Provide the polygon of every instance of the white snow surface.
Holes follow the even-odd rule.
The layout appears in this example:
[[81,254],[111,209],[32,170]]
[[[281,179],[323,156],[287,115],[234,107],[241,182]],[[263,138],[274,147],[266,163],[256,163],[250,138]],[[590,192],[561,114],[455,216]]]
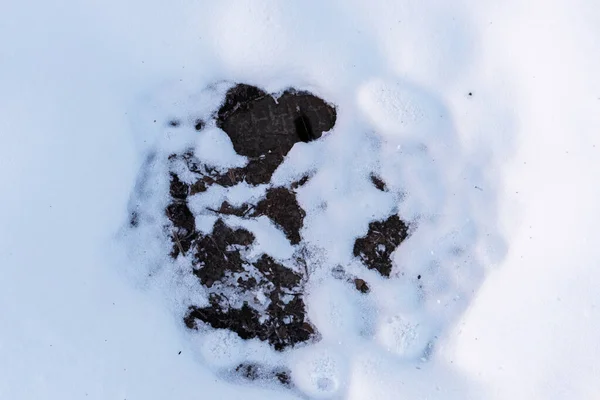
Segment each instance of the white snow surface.
[[[303,1],[132,1],[7,2],[0,10],[0,399],[427,399],[600,399],[600,330],[598,229],[600,190],[600,48],[600,6],[587,0],[478,1]],[[206,118],[217,106],[230,82],[246,82],[276,93],[290,86],[311,91],[337,106],[338,119],[334,129],[317,142],[296,145],[274,176],[275,183],[286,183],[309,171],[314,175],[297,196],[307,215],[302,233],[317,255],[306,298],[309,316],[322,336],[320,342],[277,353],[263,343],[218,330],[189,332],[180,321],[186,304],[207,301],[195,277],[174,273],[184,267],[166,259],[166,245],[152,230],[133,240],[123,232],[130,200],[153,151],[164,155],[192,144],[205,159],[222,168],[243,164],[223,132],[211,125],[199,135],[192,127],[195,118]],[[354,239],[365,234],[369,221],[396,213],[412,224],[413,232],[394,255],[393,275],[386,280],[351,257]],[[273,385],[232,382],[226,372],[244,360],[290,367],[295,391]],[[261,197],[265,187],[213,188],[192,202],[191,208]],[[249,221],[260,245],[283,260],[292,253],[282,234],[266,221]],[[368,280],[372,292],[367,297],[329,276],[330,268],[338,264]],[[391,188],[387,194],[370,188],[369,172],[376,171]],[[165,198],[154,198],[149,211],[164,209]],[[166,174],[149,189],[163,190],[168,183]],[[211,218],[198,218],[200,229],[211,229]],[[167,127],[169,118],[181,119],[183,127]]]

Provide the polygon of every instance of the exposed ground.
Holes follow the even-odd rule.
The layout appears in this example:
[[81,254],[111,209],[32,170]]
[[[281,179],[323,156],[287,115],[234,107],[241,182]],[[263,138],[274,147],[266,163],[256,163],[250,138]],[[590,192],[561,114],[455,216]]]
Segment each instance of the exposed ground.
[[[186,256],[191,260],[193,272],[209,293],[209,304],[202,307],[190,306],[184,322],[189,329],[196,329],[202,324],[235,332],[243,339],[257,338],[270,344],[278,351],[318,337],[318,333],[307,317],[304,299],[304,285],[308,278],[300,260],[279,261],[267,253],[250,259],[248,255],[255,242],[255,235],[246,229],[227,225],[227,216],[251,219],[263,216],[269,218],[293,246],[303,246],[302,230],[306,213],[297,201],[296,190],[311,178],[306,176],[286,187],[270,185],[271,177],[295,143],[317,140],[335,126],[336,112],[334,107],[310,93],[288,90],[276,99],[258,88],[241,84],[229,90],[221,107],[215,114],[216,125],[226,132],[238,154],[248,158],[245,166],[219,171],[206,165],[190,151],[169,156],[170,161],[185,165],[189,173],[197,177],[192,184],[185,183],[173,168],[170,172],[170,202],[164,211],[171,222],[172,257]],[[407,236],[407,225],[395,214],[385,220],[372,222],[366,235],[356,240],[354,253],[365,265],[388,277],[392,268],[391,254]],[[212,186],[232,187],[243,182],[251,185],[268,184],[265,195],[253,204],[232,205],[225,201],[216,209],[205,210],[219,217],[209,234],[199,232],[195,223],[195,217],[187,203],[190,197],[207,191]],[[261,365],[239,365],[238,372],[249,380],[273,376],[284,384],[290,379],[285,371],[267,371]],[[363,278],[347,275],[342,271],[337,274],[363,294],[370,293],[369,285]],[[388,190],[382,179],[374,175],[370,178],[374,186],[381,191]],[[195,128],[199,131],[204,130],[205,122],[196,120]]]

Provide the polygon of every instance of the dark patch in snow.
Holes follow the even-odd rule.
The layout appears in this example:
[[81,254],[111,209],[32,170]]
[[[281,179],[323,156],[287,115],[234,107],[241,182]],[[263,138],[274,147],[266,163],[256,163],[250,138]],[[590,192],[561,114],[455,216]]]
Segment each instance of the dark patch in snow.
[[246,85],[237,85],[228,91],[225,102],[218,113],[217,125],[227,133],[230,138],[237,153],[252,158],[260,157],[269,154],[276,154],[283,158],[298,141],[307,142],[320,138],[323,132],[329,131],[335,125],[336,117],[336,109],[319,98],[307,92],[300,92],[293,90],[286,91],[276,99],[272,96],[257,88]]
[[364,294],[370,293],[370,288],[365,280],[352,275],[347,273],[342,266],[337,266],[336,268],[332,269],[331,273],[334,278],[345,281],[353,285],[355,289]]
[[170,188],[170,195],[175,199],[181,200],[185,200],[189,193],[189,187],[186,183],[181,182],[176,174],[171,173]]
[[291,188],[294,189],[294,190],[299,188],[306,184],[310,178],[309,176],[305,176],[299,180],[294,182],[291,184]]
[[314,133],[312,129],[311,123],[307,116],[302,113],[298,117],[294,119],[294,123],[296,130],[297,135],[300,140],[301,141],[306,143],[311,141],[315,139]]
[[241,363],[235,369],[235,374],[245,380],[254,381],[275,381],[287,387],[292,387],[290,372],[288,369],[267,367],[256,363]]
[[234,273],[244,271],[244,263],[241,252],[249,250],[249,246],[253,243],[255,239],[252,233],[244,229],[233,229],[226,225],[220,218],[214,223],[212,234],[208,235],[201,235],[194,244],[195,249],[193,263],[194,273],[207,288],[211,288],[215,282],[221,281],[227,276],[233,276]]
[[[229,90],[223,104],[216,114],[216,124],[228,134],[237,153],[248,158],[247,166],[220,171],[205,165],[191,152],[170,155],[171,162],[182,161],[191,173],[198,175],[198,179],[190,185],[183,184],[175,172],[171,172],[170,192],[172,201],[167,208],[167,214],[176,229],[171,237],[174,243],[173,258],[192,250],[192,267],[195,275],[210,292],[209,306],[203,307],[191,306],[185,318],[186,325],[193,330],[199,321],[218,329],[230,329],[244,339],[256,338],[269,342],[277,351],[308,340],[315,335],[314,327],[308,322],[303,297],[303,283],[307,277],[264,253],[255,260],[248,260],[247,255],[255,239],[252,233],[244,229],[230,227],[222,219],[218,219],[209,235],[204,235],[195,231],[194,217],[187,206],[187,197],[206,191],[212,185],[231,187],[243,182],[253,185],[269,184],[273,174],[295,143],[315,140],[335,125],[336,109],[310,93],[288,90],[277,99],[256,87],[240,84]],[[289,188],[272,186],[256,204],[245,204],[235,207],[224,201],[217,210],[207,210],[220,215],[231,215],[243,218],[268,217],[285,235],[292,245],[300,244],[305,211],[300,207],[293,190],[307,182],[309,177],[304,177]],[[278,380],[289,383],[289,376],[280,373]],[[204,122],[197,122],[196,129],[202,129]],[[254,370],[250,367],[245,369],[251,376]]]
[[[164,211],[170,223],[165,227],[172,244],[171,257],[189,263],[190,270],[208,292],[208,303],[202,305],[190,304],[184,319],[185,325],[192,330],[207,327],[230,330],[243,339],[257,338],[268,343],[279,351],[319,337],[306,315],[304,288],[308,278],[302,233],[306,213],[297,201],[296,190],[308,182],[309,174],[283,186],[274,186],[271,181],[273,174],[296,143],[316,141],[333,128],[336,120],[336,109],[325,101],[307,92],[287,90],[277,98],[256,87],[240,84],[229,90],[221,107],[214,115],[216,125],[228,135],[237,154],[248,158],[245,166],[220,170],[207,164],[190,150],[169,155],[169,201]],[[369,267],[388,277],[392,266],[390,255],[407,236],[407,226],[395,215],[384,221],[371,222],[366,237],[356,239],[354,254]],[[238,205],[223,201],[217,209],[205,208],[199,214],[219,216],[209,232],[200,231],[196,225],[196,217],[188,205],[191,197],[207,191],[214,185],[229,188],[243,183],[254,185],[268,184],[262,198]],[[286,260],[278,259],[257,249],[255,235],[250,231],[233,223],[237,220],[257,219],[264,216],[271,220],[276,228],[281,230],[296,252],[294,257]],[[264,379],[275,380],[287,386],[291,385],[289,372],[255,364],[241,364],[234,371],[248,380]],[[343,279],[363,294],[371,290],[364,279],[343,273]],[[213,122],[191,118],[198,132]],[[374,175],[370,178],[377,189],[387,191],[385,183]],[[132,214],[131,225],[136,227],[139,223],[138,214]],[[168,124],[174,127],[181,125],[177,119]]]
[[370,290],[370,289],[368,285],[365,280],[359,278],[355,278],[354,281],[355,286],[357,290],[364,294],[368,293]]
[[191,306],[185,318],[186,325],[191,329],[197,328],[197,320],[219,329],[228,329],[236,333],[243,339],[258,338],[271,344],[277,350],[282,350],[297,343],[309,340],[315,331],[305,316],[302,285],[303,278],[300,274],[278,262],[264,253],[253,263],[244,256],[254,242],[254,234],[244,229],[235,229],[228,227],[220,218],[214,225],[212,233],[208,235],[201,235],[194,243],[195,252],[192,264],[194,273],[205,287],[210,290],[209,306],[203,307]]
[[382,179],[375,175],[371,175],[370,177],[371,181],[376,188],[381,191],[387,191],[387,188],[385,183]]
[[252,216],[258,216],[265,215],[270,219],[279,227],[281,227],[291,244],[299,244],[301,240],[300,231],[303,225],[303,221],[306,214],[297,201],[295,193],[283,187],[276,187],[268,190],[265,198],[257,204]]
[[375,221],[370,223],[368,232],[365,236],[356,240],[353,249],[354,256],[359,257],[364,264],[370,269],[375,269],[382,275],[386,277],[390,276],[392,265],[391,255],[396,249],[408,236],[408,225],[401,220],[398,215],[393,215],[383,221]]
[[137,227],[139,224],[139,215],[136,211],[132,211],[130,214],[129,225],[133,228]]
[[171,256],[175,258],[180,254],[185,255],[189,250],[192,244],[193,240],[197,237],[195,221],[195,217],[190,210],[187,203],[187,198],[188,188],[186,184],[182,183],[176,175],[171,174],[170,191],[173,201],[166,207],[165,214],[171,222],[173,226],[171,230],[171,238],[173,245]]
[[238,207],[233,206],[226,201],[224,201],[218,210],[214,210],[210,209],[209,210],[218,214],[225,215],[232,215],[240,217],[245,217],[253,207],[245,203]]

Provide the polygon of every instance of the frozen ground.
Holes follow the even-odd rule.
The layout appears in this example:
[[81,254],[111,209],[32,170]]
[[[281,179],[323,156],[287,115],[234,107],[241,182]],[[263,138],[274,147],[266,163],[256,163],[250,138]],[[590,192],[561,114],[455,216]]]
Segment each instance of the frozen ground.
[[[600,8],[591,1],[470,2],[346,1],[289,3],[277,2],[110,2],[85,4],[68,0],[57,4],[3,3],[0,31],[0,399],[193,399],[280,398],[415,399],[591,399],[600,396],[598,280],[597,219],[600,137],[600,54],[597,44]],[[433,276],[423,295],[411,296],[415,281],[398,276],[376,282],[378,294],[367,303],[325,279],[312,288],[309,312],[325,338],[319,344],[277,355],[290,369],[299,391],[230,383],[217,372],[266,349],[245,344],[226,334],[191,335],[182,327],[177,306],[190,293],[166,275],[144,280],[144,259],[122,257],[122,229],[136,179],[149,150],[181,144],[162,122],[169,118],[205,112],[202,89],[220,80],[250,82],[274,92],[287,86],[305,87],[338,106],[339,120],[327,141],[290,155],[294,168],[283,166],[274,179],[287,180],[297,168],[318,167],[314,185],[299,200],[308,206],[327,200],[338,211],[310,219],[304,233],[328,251],[327,263],[351,263],[344,250],[371,216],[397,209],[405,219],[419,221],[419,227],[395,256],[396,271]],[[371,196],[360,181],[375,167],[403,200]],[[201,139],[227,152],[218,136]],[[333,225],[343,234],[332,238],[323,233]],[[436,344],[423,361],[421,355],[433,337]],[[367,324],[374,334],[359,336],[360,324]],[[339,191],[327,185],[330,181],[342,182]]]

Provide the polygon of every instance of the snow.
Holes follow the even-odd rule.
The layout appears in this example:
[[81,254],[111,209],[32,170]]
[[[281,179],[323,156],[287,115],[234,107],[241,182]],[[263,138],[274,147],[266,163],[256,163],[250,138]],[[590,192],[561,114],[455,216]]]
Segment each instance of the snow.
[[245,164],[242,156],[237,155],[234,150],[227,135],[221,130],[213,127],[212,129],[206,130],[199,137],[198,143],[194,150],[194,153],[203,160],[205,160],[208,165],[213,167],[228,168],[242,166]]
[[596,72],[600,61],[595,44],[589,38],[600,17],[599,10],[590,3],[582,2],[576,5],[553,3],[538,9],[536,16],[524,14],[519,6],[504,11],[519,16],[512,25],[514,33],[506,38],[501,25],[490,35],[503,38],[504,44],[523,65],[513,69],[515,96],[523,104],[515,109],[520,127],[515,157],[505,170],[506,182],[503,217],[511,236],[509,251],[505,260],[483,286],[479,296],[453,334],[448,354],[467,373],[476,376],[488,390],[488,398],[498,399],[515,398],[578,399],[598,398],[600,391],[598,380],[600,345],[598,341],[600,325],[597,259],[598,188],[595,184],[600,172],[598,161],[599,94],[600,81]]
[[[600,103],[600,56],[595,42],[600,10],[592,1],[466,2],[361,1],[284,3],[275,1],[203,2],[173,1],[83,3],[66,0],[59,5],[42,2],[5,4],[0,21],[0,251],[0,398],[12,399],[315,398],[379,399],[409,398],[584,399],[599,397],[600,319],[596,286],[598,198]],[[308,216],[302,233],[316,250],[307,299],[309,316],[322,334],[321,342],[278,354],[259,341],[243,341],[226,331],[187,332],[180,320],[185,304],[205,301],[203,289],[176,264],[165,272],[166,246],[152,229],[132,242],[123,232],[132,193],[141,187],[152,201],[144,218],[159,220],[167,199],[152,195],[166,189],[168,176],[147,186],[141,168],[154,176],[165,168],[159,157],[192,144],[219,168],[242,163],[221,131],[211,125],[199,136],[193,127],[196,119],[207,120],[231,81],[249,82],[276,93],[289,86],[309,90],[338,106],[337,126],[320,141],[295,146],[273,180],[283,184],[310,172],[313,177],[297,195]],[[394,276],[386,280],[350,258],[353,239],[366,233],[368,222],[398,212],[416,228],[394,257]],[[244,360],[290,366],[297,392],[270,385],[234,383],[222,372]],[[236,205],[261,196],[261,189],[212,189],[194,201],[217,207],[224,198]],[[372,293],[368,298],[331,278],[328,268],[339,264],[369,280]],[[261,243],[282,258],[290,257],[284,238],[268,221],[253,221]],[[391,190],[383,194],[370,187],[369,172],[380,175]],[[181,128],[167,125],[172,118],[181,121]],[[212,221],[202,220],[198,225],[209,229]]]
[[294,357],[292,361],[292,375],[299,389],[312,398],[318,399],[323,398],[330,398],[344,394],[348,378],[348,361],[344,354],[343,349],[334,348],[330,345],[318,345],[313,348],[300,350]]

